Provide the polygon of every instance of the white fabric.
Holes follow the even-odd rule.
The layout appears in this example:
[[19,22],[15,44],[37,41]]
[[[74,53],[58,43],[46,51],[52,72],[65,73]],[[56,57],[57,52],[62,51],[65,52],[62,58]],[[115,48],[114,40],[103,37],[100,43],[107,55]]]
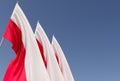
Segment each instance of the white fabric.
[[74,81],[74,79],[70,69],[68,63],[64,54],[59,44],[54,36],[53,35],[52,41],[52,45],[55,52],[57,53],[59,61],[59,65],[62,71],[62,73],[64,77],[65,81]]
[[25,69],[27,81],[50,81],[49,76],[47,73],[46,69],[45,67],[40,53],[39,50],[34,34],[28,21],[22,10],[19,6],[18,3],[17,3],[13,11],[11,18],[14,23],[18,26],[22,33],[22,39],[24,46],[26,50],[25,63]]
[[46,34],[43,29],[39,23],[38,21],[36,28],[35,35],[38,41],[42,43],[44,52],[45,58],[47,61],[47,70],[49,74],[51,81],[64,81],[64,79],[61,72],[56,59],[53,48],[52,47]]

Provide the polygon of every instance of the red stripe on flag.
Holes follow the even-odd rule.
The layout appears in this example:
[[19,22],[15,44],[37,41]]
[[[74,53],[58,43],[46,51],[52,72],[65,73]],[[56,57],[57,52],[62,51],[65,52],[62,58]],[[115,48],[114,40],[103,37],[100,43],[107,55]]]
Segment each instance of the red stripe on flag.
[[41,53],[42,58],[46,68],[47,68],[47,64],[44,54],[44,52],[42,44],[36,39],[39,49]]
[[59,65],[59,59],[57,53],[55,52],[56,59]]
[[25,57],[25,53],[26,51],[22,41],[21,31],[17,25],[11,20],[10,20],[8,24],[8,26],[4,34],[4,38],[11,42],[12,43],[12,47],[16,54],[16,56],[11,62],[8,67],[4,77],[3,81],[26,81],[25,68],[25,63],[24,65]]

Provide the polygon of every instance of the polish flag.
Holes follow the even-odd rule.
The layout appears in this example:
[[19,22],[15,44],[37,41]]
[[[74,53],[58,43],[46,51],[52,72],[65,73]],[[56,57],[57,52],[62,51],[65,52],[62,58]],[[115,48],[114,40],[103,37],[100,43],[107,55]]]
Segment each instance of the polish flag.
[[[49,41],[49,40],[46,34],[43,29],[39,23],[38,21],[36,28],[35,35],[35,36],[39,43],[42,45],[43,50],[42,54],[43,52],[42,56],[43,55],[45,60],[44,61],[45,64],[46,62],[45,66],[46,64],[46,68],[50,77],[51,81],[64,81],[64,79],[61,72],[58,64],[55,56],[54,51],[50,42]],[[41,49],[40,50],[41,52]]]
[[11,42],[12,46],[12,48],[15,52],[16,56],[9,65],[5,74],[3,81],[50,81],[50,80],[49,76],[45,67],[40,53],[39,50],[34,34],[28,21],[22,10],[19,6],[18,3],[17,3],[13,11],[12,15],[10,19],[6,30],[4,34],[4,38]]
[[69,66],[64,54],[62,50],[62,49],[54,36],[53,35],[52,41],[52,45],[55,52],[55,54],[57,58],[56,58],[58,62],[59,66],[64,77],[65,81],[74,81],[74,79]]

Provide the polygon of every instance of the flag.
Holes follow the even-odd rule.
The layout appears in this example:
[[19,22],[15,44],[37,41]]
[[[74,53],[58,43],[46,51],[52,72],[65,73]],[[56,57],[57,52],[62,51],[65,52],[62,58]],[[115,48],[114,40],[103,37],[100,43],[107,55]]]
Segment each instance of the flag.
[[35,36],[38,41],[39,42],[40,42],[43,48],[43,51],[44,55],[43,53],[46,63],[46,68],[50,77],[51,81],[64,81],[64,79],[58,65],[54,52],[53,47],[52,49],[51,43],[50,43],[48,38],[46,34],[43,29],[39,23],[38,21],[35,32]]
[[16,56],[9,65],[6,71],[3,81],[50,81],[49,76],[44,65],[42,58],[40,54],[39,50],[34,34],[30,25],[27,19],[22,10],[18,4],[17,2],[16,4],[11,17],[8,24],[7,28],[4,34],[4,38],[11,42],[12,46],[12,49],[15,51],[16,55]]
[[64,77],[65,81],[74,81],[74,79],[70,69],[68,63],[64,54],[62,50],[62,49],[54,36],[53,35],[52,41],[52,45],[55,52],[55,54],[57,58],[56,58],[58,61],[59,66]]

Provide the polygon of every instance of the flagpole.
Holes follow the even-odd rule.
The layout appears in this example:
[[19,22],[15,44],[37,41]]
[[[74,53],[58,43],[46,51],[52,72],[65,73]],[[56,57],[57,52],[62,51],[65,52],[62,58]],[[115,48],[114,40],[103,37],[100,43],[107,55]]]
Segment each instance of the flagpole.
[[0,48],[2,46],[4,39],[4,38],[3,36],[0,42]]

